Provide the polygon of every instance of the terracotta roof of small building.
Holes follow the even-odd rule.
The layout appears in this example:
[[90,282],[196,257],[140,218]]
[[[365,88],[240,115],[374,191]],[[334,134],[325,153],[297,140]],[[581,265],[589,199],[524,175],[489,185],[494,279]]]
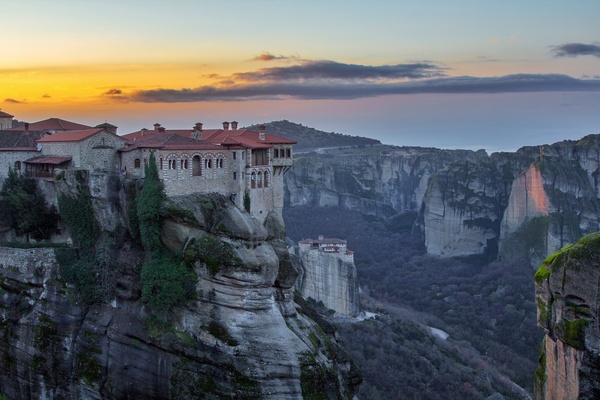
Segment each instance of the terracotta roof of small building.
[[[85,125],[65,120],[58,118],[50,118],[48,119],[32,123],[29,124],[29,130],[52,130],[56,131],[75,130],[81,130],[90,129],[93,127]],[[11,130],[24,130],[24,126],[20,126],[15,128],[11,128]]]
[[127,147],[121,150],[127,152],[139,148],[158,148],[166,150],[223,150],[223,148],[217,145],[203,141],[184,136],[176,132],[171,131],[159,132],[154,132],[150,134],[144,134],[144,136],[139,136],[129,140]]
[[9,114],[2,111],[0,111],[0,118],[11,118],[15,116]]
[[267,133],[264,133],[264,140],[260,140],[260,133],[256,131],[246,129],[232,130],[216,129],[218,130],[202,130],[203,139],[212,142],[219,143],[228,138],[233,138],[239,141],[239,142],[252,148],[269,148],[274,144],[294,144],[298,142]]
[[73,130],[57,132],[53,134],[42,138],[37,141],[38,143],[61,142],[77,142],[83,140],[92,136],[104,130],[97,128],[95,129]]
[[58,165],[69,161],[73,158],[69,156],[68,157],[48,156],[42,156],[38,157],[35,157],[24,161],[25,163],[30,164],[49,164]]
[[19,148],[26,148],[31,147],[35,148],[36,144],[35,142],[43,136],[44,132],[42,131],[31,131],[26,132],[22,130],[21,131],[17,131],[10,129],[12,130],[0,130],[0,148],[10,148],[14,149]]
[[334,238],[324,238],[322,239],[304,239],[300,241],[299,242],[299,243],[306,244],[314,244],[312,243],[319,244],[347,244],[347,241],[345,240]]

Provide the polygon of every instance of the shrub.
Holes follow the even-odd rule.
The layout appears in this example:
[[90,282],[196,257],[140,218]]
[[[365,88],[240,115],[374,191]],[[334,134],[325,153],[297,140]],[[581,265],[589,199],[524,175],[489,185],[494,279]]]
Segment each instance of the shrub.
[[9,172],[0,192],[1,197],[0,202],[0,218],[19,235],[30,233],[36,239],[49,239],[52,233],[57,232],[58,215],[55,206],[48,206],[44,196],[39,188],[35,179],[27,177],[9,168]]

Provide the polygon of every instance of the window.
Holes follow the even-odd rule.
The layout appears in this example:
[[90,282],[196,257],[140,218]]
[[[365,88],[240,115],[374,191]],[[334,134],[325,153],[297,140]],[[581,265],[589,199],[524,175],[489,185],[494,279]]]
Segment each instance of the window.
[[233,174],[233,180],[236,180],[237,178],[237,172],[234,171]]
[[216,161],[216,168],[223,168],[223,158],[217,158]]
[[186,159],[182,159],[181,162],[181,169],[188,169],[188,160]]
[[232,158],[235,160],[237,157],[237,152],[233,151],[235,152],[232,152]]
[[265,188],[269,187],[269,172],[267,171],[265,171],[264,176],[264,186]]
[[14,167],[16,171],[22,170],[21,169],[21,163],[20,161],[16,161]]
[[286,157],[289,158],[291,157],[291,149],[287,148],[286,151]]
[[160,168],[162,171],[163,167],[163,159],[161,156],[160,161]]
[[257,186],[258,188],[262,188],[262,176],[263,176],[261,171],[259,171],[257,177]]
[[205,169],[209,169],[212,168],[212,159],[208,158],[205,158],[204,161],[204,167]]
[[169,169],[171,170],[175,170],[176,168],[176,160],[174,159],[170,159],[169,162]]
[[139,169],[141,165],[140,159],[138,158],[137,157],[134,161],[134,168],[135,168]]
[[256,174],[257,173],[253,172],[251,174],[251,188],[256,188]]
[[195,155],[192,159],[192,176],[201,176],[201,159],[199,155]]
[[275,148],[274,151],[274,158],[279,158],[279,149]]

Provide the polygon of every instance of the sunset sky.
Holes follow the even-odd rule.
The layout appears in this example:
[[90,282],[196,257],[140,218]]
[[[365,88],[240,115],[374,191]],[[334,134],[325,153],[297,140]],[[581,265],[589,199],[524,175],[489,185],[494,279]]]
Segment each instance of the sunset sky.
[[242,125],[285,119],[322,130],[376,138],[387,144],[496,150],[513,150],[524,145],[535,145],[600,133],[600,1],[510,0],[335,1],[245,0],[201,1],[117,0],[0,0],[0,35],[4,49],[0,58],[0,108],[21,120],[33,122],[55,116],[91,125],[107,121],[118,126],[121,135],[159,122],[167,128],[191,128],[195,122],[203,122],[205,127],[219,127],[222,121],[236,120]]

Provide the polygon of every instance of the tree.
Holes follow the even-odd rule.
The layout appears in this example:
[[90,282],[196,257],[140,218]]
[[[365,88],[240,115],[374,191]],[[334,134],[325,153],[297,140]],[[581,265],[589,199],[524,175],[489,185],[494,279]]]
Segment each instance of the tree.
[[28,177],[9,168],[9,172],[0,192],[0,219],[9,226],[14,229],[17,235],[30,234],[36,239],[49,239],[52,233],[59,231],[57,225],[59,217],[56,209],[53,205],[49,206],[35,179]]
[[154,154],[151,154],[148,163],[145,168],[145,180],[138,199],[137,208],[137,212],[141,241],[145,250],[150,253],[162,249],[162,245],[160,241],[161,219],[161,209],[163,201],[165,200],[164,187],[158,176],[158,171]]

